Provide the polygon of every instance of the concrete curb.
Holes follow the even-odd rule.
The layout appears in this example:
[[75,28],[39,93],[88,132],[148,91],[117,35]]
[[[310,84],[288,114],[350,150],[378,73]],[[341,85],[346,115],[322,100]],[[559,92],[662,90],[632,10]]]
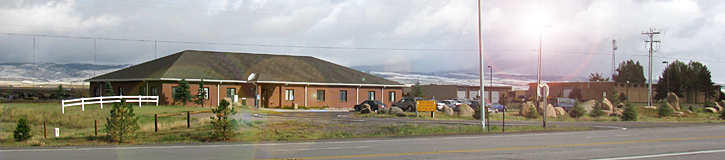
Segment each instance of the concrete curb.
[[280,109],[273,109],[263,108],[259,108],[259,110],[263,110],[279,112],[297,112],[301,113],[308,112],[351,112],[351,110],[314,110],[316,109],[310,110],[298,110]]

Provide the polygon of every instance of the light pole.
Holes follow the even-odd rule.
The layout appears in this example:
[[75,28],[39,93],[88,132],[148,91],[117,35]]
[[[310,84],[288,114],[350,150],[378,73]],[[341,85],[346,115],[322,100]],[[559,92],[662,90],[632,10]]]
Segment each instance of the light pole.
[[666,85],[666,89],[667,87],[666,92],[667,90],[666,95],[670,94],[669,93],[669,76],[671,75],[667,74],[667,69],[669,66],[669,65],[668,61],[663,61],[662,63],[666,64],[666,67],[664,71],[666,73],[662,75],[665,76],[665,75],[668,76],[664,78],[666,78],[666,84],[667,86]]
[[[480,72],[480,95],[483,96],[484,90],[485,89],[484,84],[484,73],[483,75],[484,70],[483,66],[484,58],[482,51],[482,47],[481,26],[481,1],[479,0],[477,2],[477,9],[478,29],[478,44]],[[485,128],[486,130],[486,125],[484,121],[485,119],[483,117],[487,117],[485,113],[486,110],[482,109],[480,110],[482,116],[484,116],[481,118],[482,132]],[[483,98],[480,98],[481,103],[480,104],[484,106],[485,106],[485,104]]]
[[[549,25],[547,26],[542,26],[540,29],[540,45],[538,57],[537,83],[537,87],[540,87],[541,85],[541,79],[542,53],[543,29],[547,27],[553,27],[553,25]],[[543,127],[546,128],[546,106],[544,106],[543,123]],[[536,105],[541,105],[543,104],[540,104],[541,98],[540,93],[537,93]]]
[[626,89],[627,103],[631,102],[630,101],[629,96],[630,96],[628,92],[628,88],[630,84],[629,85],[629,81],[626,81],[627,84]]

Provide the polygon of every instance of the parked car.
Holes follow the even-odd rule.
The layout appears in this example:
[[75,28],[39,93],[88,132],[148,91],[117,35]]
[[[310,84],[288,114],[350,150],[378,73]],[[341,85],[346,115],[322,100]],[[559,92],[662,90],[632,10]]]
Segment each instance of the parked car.
[[499,103],[492,103],[487,100],[486,101],[486,105],[489,110],[489,112],[490,112],[496,113],[500,111],[504,111],[508,108],[506,106],[502,105]]
[[366,104],[370,105],[372,111],[376,111],[380,108],[382,108],[386,107],[384,103],[380,101],[376,100],[366,100],[359,104],[354,106],[355,111],[359,111],[361,110],[363,105]]
[[568,112],[570,110],[576,105],[576,101],[575,99],[565,98],[557,98],[555,102],[553,104],[554,107],[561,107],[566,111]]
[[422,98],[418,97],[405,97],[400,100],[401,101],[396,102],[391,105],[392,107],[396,107],[400,108],[405,111],[409,111],[412,112],[416,110],[417,106],[416,100],[422,100]]
[[447,105],[443,102],[441,101],[436,101],[436,106],[437,110],[443,110],[443,106]]
[[442,102],[449,107],[455,110],[456,108],[462,104],[462,103],[456,100],[443,100]]

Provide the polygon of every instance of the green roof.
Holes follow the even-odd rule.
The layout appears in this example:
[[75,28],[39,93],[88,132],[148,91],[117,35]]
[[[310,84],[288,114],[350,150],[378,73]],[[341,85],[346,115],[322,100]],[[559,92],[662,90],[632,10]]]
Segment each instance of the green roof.
[[113,72],[91,78],[86,81],[160,80],[163,79],[192,79],[225,80],[246,81],[248,77],[251,73],[259,73],[259,81],[278,82],[356,84],[397,85],[403,85],[399,83],[326,61],[309,56],[298,56],[263,54],[241,53],[185,50],[181,52],[129,67]]

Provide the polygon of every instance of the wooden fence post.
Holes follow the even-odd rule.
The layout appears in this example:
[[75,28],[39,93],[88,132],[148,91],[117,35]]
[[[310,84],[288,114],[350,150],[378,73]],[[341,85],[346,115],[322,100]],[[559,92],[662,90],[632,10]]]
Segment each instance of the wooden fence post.
[[155,132],[158,132],[158,120],[157,122],[158,118],[158,115],[156,114],[154,114]]
[[44,138],[48,139],[47,138],[47,131],[46,127],[47,129],[46,122],[45,120],[43,124],[43,128]]
[[95,135],[96,136],[98,136],[98,129],[97,124],[97,120],[94,120]]
[[190,111],[187,111],[187,128],[190,128]]

